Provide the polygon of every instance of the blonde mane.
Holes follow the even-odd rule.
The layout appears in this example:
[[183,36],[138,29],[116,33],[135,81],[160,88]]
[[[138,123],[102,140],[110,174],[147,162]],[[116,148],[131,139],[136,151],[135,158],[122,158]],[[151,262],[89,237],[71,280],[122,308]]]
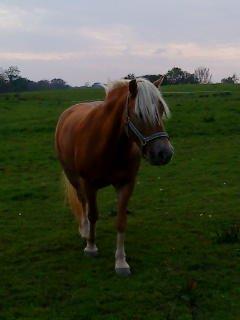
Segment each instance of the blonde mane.
[[[144,122],[148,122],[152,124],[159,123],[161,118],[161,113],[163,113],[163,118],[166,119],[170,117],[170,112],[169,108],[162,95],[160,91],[154,84],[147,80],[143,78],[137,78],[138,92],[136,97],[135,106],[135,112],[137,116],[142,118]],[[130,80],[119,80],[109,83],[105,88],[107,96],[112,90],[128,85]],[[160,111],[162,105],[163,112]],[[160,101],[160,106],[159,104]]]

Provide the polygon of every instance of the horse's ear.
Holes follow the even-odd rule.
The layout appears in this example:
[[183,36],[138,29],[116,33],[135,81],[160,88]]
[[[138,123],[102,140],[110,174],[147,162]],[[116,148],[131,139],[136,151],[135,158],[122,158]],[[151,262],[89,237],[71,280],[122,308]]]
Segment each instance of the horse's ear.
[[160,79],[157,80],[153,83],[158,89],[162,84],[165,76],[163,74]]
[[130,81],[129,84],[129,90],[132,97],[135,98],[137,94],[137,83],[136,79],[134,79]]

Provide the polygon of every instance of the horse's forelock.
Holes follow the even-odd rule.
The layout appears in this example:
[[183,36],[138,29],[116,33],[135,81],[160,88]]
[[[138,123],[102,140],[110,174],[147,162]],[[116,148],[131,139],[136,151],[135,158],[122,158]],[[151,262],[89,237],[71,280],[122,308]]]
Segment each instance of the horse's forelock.
[[[168,119],[170,116],[170,111],[158,88],[153,84],[149,81],[145,79],[140,78],[137,79],[138,87],[138,93],[136,98],[135,109],[136,114],[142,117],[144,121],[149,122],[153,124],[160,122],[161,115],[159,114],[163,114],[163,118]],[[160,101],[160,106],[164,109],[160,111],[159,105]]]
[[[144,121],[154,124],[159,122],[161,117],[160,114],[163,114],[163,119],[168,119],[170,116],[170,110],[161,93],[157,87],[149,81],[143,78],[137,78],[138,92],[136,99],[135,106],[135,111],[137,115],[141,115]],[[104,86],[106,93],[106,97],[113,90],[119,88],[125,87],[129,84],[130,80],[124,79],[108,83],[108,85]],[[159,101],[161,106],[164,109],[162,110],[159,109]]]

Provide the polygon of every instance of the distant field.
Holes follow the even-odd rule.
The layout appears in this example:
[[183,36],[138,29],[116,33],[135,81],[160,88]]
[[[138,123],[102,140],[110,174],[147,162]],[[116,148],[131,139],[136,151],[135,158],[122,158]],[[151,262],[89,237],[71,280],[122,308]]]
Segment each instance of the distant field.
[[[105,96],[102,89],[75,89],[0,95],[0,254],[0,320],[26,319],[43,320],[89,320],[136,320],[140,319],[189,320],[240,320],[240,181],[239,172],[240,158],[240,85],[185,85],[164,87],[163,92],[172,112],[172,118],[166,125],[175,149],[175,157],[167,167],[152,167],[143,160],[134,194],[131,200],[126,246],[128,258],[134,274],[128,278],[119,278],[114,271],[115,230],[114,225],[115,195],[110,187],[99,193],[100,218],[97,228],[97,242],[101,255],[95,260],[83,256],[84,245],[77,232],[77,226],[68,208],[64,206],[60,180],[61,170],[54,153],[54,131],[58,117],[64,109],[77,101],[101,99]],[[193,92],[190,94],[178,94],[173,92]]]

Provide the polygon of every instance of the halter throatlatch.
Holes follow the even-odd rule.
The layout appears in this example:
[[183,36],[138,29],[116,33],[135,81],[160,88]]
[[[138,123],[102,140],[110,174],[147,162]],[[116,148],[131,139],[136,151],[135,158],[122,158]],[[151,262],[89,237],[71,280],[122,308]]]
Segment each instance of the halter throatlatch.
[[141,146],[145,146],[152,141],[160,139],[165,138],[169,139],[169,136],[167,132],[161,131],[156,132],[148,136],[144,136],[133,123],[130,118],[129,115],[128,105],[129,101],[129,96],[128,94],[126,105],[126,110],[127,118],[126,125],[128,130],[129,130],[137,137],[141,144]]

